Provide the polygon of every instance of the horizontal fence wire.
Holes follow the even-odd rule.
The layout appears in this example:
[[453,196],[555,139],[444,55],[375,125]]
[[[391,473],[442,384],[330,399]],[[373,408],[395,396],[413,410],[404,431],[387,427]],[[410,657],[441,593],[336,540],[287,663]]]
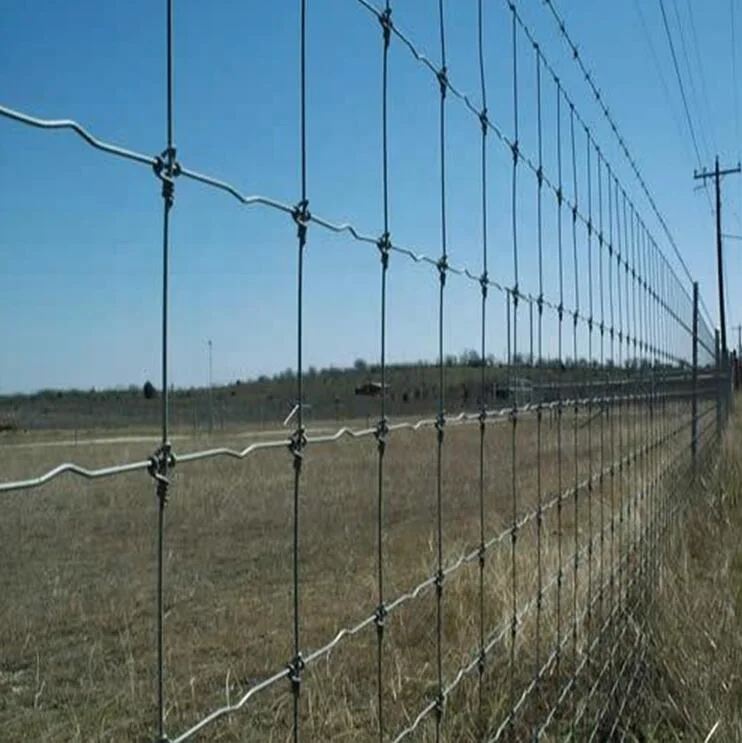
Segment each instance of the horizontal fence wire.
[[[0,493],[32,489],[42,486],[65,474],[73,475],[90,480],[100,479],[138,471],[150,471],[155,461],[151,458],[97,469],[90,469],[74,463],[63,463],[33,478],[0,483]],[[642,395],[622,395],[616,396],[573,399],[567,398],[537,403],[528,403],[516,408],[511,406],[483,411],[486,420],[508,422],[515,416],[533,416],[569,407],[592,408],[597,407],[604,409],[608,406],[643,401]],[[240,450],[227,447],[218,447],[179,454],[171,450],[170,461],[174,465],[221,457],[241,460],[257,452],[274,449],[285,449],[292,443],[290,437],[254,442]],[[316,436],[306,435],[306,446],[334,443],[344,438],[355,439],[372,438],[378,434],[377,426],[358,429],[343,426],[331,433]],[[387,432],[402,431],[415,432],[435,428],[436,418],[422,418],[415,421],[406,421],[387,424]],[[447,425],[479,425],[483,415],[482,411],[459,413],[447,418]],[[689,392],[662,392],[656,399],[686,399]],[[706,375],[700,379],[713,383],[715,392],[716,377]],[[574,385],[565,385],[573,389]],[[691,379],[685,380],[689,385]]]
[[[295,742],[312,736],[302,691],[311,682],[304,673],[353,639],[373,633],[375,671],[371,733],[381,741],[400,742],[418,732],[438,741],[445,737],[453,702],[476,673],[476,713],[469,722],[479,740],[534,739],[553,734],[579,740],[611,739],[642,682],[648,617],[669,538],[692,497],[703,457],[714,455],[728,411],[728,372],[720,365],[718,342],[701,312],[703,299],[679,278],[598,143],[593,130],[514,3],[476,4],[480,91],[476,99],[455,85],[446,61],[448,19],[439,0],[436,16],[440,45],[440,65],[393,20],[393,5],[356,0],[380,27],[381,133],[380,231],[373,234],[312,212],[307,185],[307,2],[300,0],[300,161],[297,203],[289,204],[258,194],[248,195],[226,180],[184,166],[176,156],[173,133],[173,2],[166,0],[166,147],[154,157],[104,141],[73,119],[43,119],[0,105],[0,117],[39,130],[70,130],[94,150],[150,168],[162,186],[163,210],[161,442],[150,458],[96,469],[65,462],[33,477],[0,482],[0,493],[35,490],[63,476],[97,480],[146,471],[157,489],[156,740],[182,743],[213,730],[218,721],[253,709],[267,690],[281,686],[291,697],[291,733]],[[287,437],[253,442],[241,449],[221,445],[180,453],[170,443],[168,257],[175,184],[185,179],[222,192],[247,207],[262,207],[285,214],[297,237],[296,427]],[[235,701],[216,707],[175,737],[168,737],[165,616],[166,508],[174,468],[215,459],[243,460],[269,450],[287,450],[291,457],[291,658],[275,658],[275,669],[246,684]],[[304,418],[304,254],[313,225],[372,247],[380,257],[379,346],[381,385],[377,422],[363,428],[341,425],[329,433],[314,433]],[[306,546],[300,538],[310,451],[346,440],[376,441],[373,579],[375,604],[353,611],[361,619],[345,624],[314,650],[305,647],[308,618],[304,594]],[[388,92],[395,75],[388,51],[398,44],[437,81],[440,244],[420,250],[392,238]],[[437,282],[436,410],[430,415],[401,420],[390,413],[387,391],[387,280],[392,255],[429,268]],[[402,440],[401,433],[436,432],[431,540],[436,568],[402,592],[389,590],[385,514],[392,496],[387,456]],[[448,243],[449,135],[447,112],[453,100],[479,123],[477,177],[481,189],[482,261],[476,271],[452,261]],[[447,277],[462,277],[481,297],[479,399],[476,408],[454,414],[446,397]],[[434,593],[435,619],[429,619],[434,672],[424,694],[396,718],[388,699],[389,651],[396,632],[390,621],[405,608],[420,612],[421,598]],[[453,494],[447,477],[453,432],[477,425],[477,540],[462,550],[450,550],[445,508]],[[487,167],[492,136],[511,158],[513,285],[489,274]],[[489,116],[483,30],[497,4],[510,42],[513,127]],[[508,403],[497,408],[486,401],[489,289],[504,299],[507,350]],[[477,567],[476,600],[468,610],[476,619],[478,640],[449,669],[451,586],[470,564]],[[544,0],[691,284],[693,279],[641,173],[554,2]],[[537,215],[538,280],[528,287],[527,241],[519,227],[524,198],[523,171],[528,175]],[[528,152],[520,138],[526,96],[536,97],[537,152]],[[486,581],[499,560],[507,595],[494,619],[486,611],[492,600]],[[523,427],[535,430],[535,486],[522,478]],[[547,375],[543,365],[546,317],[554,324],[558,371]],[[487,524],[492,492],[508,501],[504,527],[494,530]],[[533,92],[522,83],[523,43],[532,55],[537,84]],[[545,167],[544,149],[546,127],[555,134],[556,168]],[[552,243],[545,239],[544,214],[548,208],[557,226]],[[491,452],[488,436],[503,431],[502,452]],[[554,99],[556,120],[545,121],[545,97]],[[545,273],[558,275],[558,291],[546,291]],[[536,501],[523,509],[523,501],[535,490]],[[566,368],[569,346],[576,366]]]

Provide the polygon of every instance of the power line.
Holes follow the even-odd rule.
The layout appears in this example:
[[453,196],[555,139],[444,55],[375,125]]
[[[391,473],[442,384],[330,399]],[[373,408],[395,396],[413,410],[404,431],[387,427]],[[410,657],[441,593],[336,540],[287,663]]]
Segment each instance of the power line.
[[556,8],[554,0],[543,0],[550,10],[553,17],[563,38],[572,52],[572,58],[578,66],[600,109],[618,141],[620,149],[628,162],[654,214],[662,228],[688,280],[692,285],[694,280],[665,220],[658,208],[655,200],[647,185],[645,180],[639,169],[635,159],[608,108],[602,93],[598,88],[594,80],[594,76],[587,68],[576,44],[571,37],[568,31],[564,20]]
[[673,8],[677,24],[678,34],[680,42],[680,50],[687,72],[687,78],[690,94],[690,98],[693,109],[698,112],[697,123],[700,143],[703,149],[703,155],[705,160],[707,160],[711,151],[708,140],[701,111],[702,108],[696,86],[688,52],[686,40],[677,0],[672,0]]
[[734,109],[735,129],[735,135],[737,143],[737,149],[739,154],[740,143],[739,110],[739,99],[737,83],[736,41],[735,22],[735,0],[730,0],[731,29],[732,51],[732,66],[733,88]]
[[700,49],[696,24],[691,1],[686,0],[686,5],[690,23],[692,44],[695,55],[698,70],[699,84],[700,87],[710,132],[710,142],[718,152],[716,134],[711,115],[711,108],[708,95],[708,91]]
[[670,47],[673,64],[680,90],[684,109],[699,168],[702,161],[694,126],[692,120],[683,82],[671,33],[663,0],[659,1],[664,27]]
[[657,52],[643,12],[641,8],[640,0],[634,0],[635,7],[651,54],[654,65],[661,83],[667,104],[681,140],[684,147],[687,148],[687,141],[684,134],[681,123],[677,116],[665,77],[662,71]]

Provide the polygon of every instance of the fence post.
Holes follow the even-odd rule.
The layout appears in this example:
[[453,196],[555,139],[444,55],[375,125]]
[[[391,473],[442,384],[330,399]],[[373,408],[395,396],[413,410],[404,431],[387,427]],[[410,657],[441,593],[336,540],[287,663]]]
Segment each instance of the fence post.
[[717,432],[717,437],[720,441],[722,434],[723,423],[722,416],[722,377],[721,362],[720,339],[720,334],[718,329],[715,330],[715,353],[716,371],[715,375],[716,387],[716,410]]
[[692,330],[692,398],[691,402],[692,408],[691,433],[691,455],[693,471],[696,472],[697,460],[698,416],[698,330],[699,308],[699,287],[698,282],[694,282],[693,287],[693,307]]

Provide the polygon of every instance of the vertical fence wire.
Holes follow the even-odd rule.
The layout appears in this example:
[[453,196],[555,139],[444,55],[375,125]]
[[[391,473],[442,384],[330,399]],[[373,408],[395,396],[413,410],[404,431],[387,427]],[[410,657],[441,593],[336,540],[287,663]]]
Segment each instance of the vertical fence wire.
[[159,740],[165,741],[165,698],[164,575],[164,542],[165,508],[168,495],[168,471],[170,463],[169,426],[169,412],[168,341],[170,214],[174,201],[175,158],[173,100],[173,0],[166,0],[166,129],[167,145],[162,157],[158,161],[156,170],[162,181],[163,214],[162,266],[161,368],[162,380],[161,415],[161,447],[150,470],[157,480],[157,576],[156,599],[157,673],[157,727]]
[[[601,151],[596,145],[597,163],[598,212],[598,253],[599,275],[598,289],[599,301],[599,355],[601,399],[599,413],[600,417],[599,454],[600,466],[599,489],[599,521],[600,525],[599,548],[599,601],[598,606],[600,633],[604,632],[606,628],[604,624],[606,620],[605,605],[605,561],[606,535],[605,506],[606,494],[605,481],[606,459],[605,424],[610,412],[608,378],[605,361],[605,332],[606,326],[604,284],[604,262],[605,240],[603,212],[603,160]],[[602,673],[607,664],[605,656],[609,644],[604,640],[598,645],[598,661]]]
[[508,726],[511,739],[515,738],[517,682],[516,649],[518,629],[518,581],[517,558],[518,526],[518,496],[516,459],[519,385],[518,336],[519,269],[518,250],[517,199],[517,178],[519,159],[519,106],[518,99],[517,26],[514,6],[512,6],[512,81],[514,140],[512,147],[513,166],[512,171],[512,233],[514,284],[511,294],[513,305],[512,315],[513,331],[513,355],[511,359],[511,390],[512,402],[511,423],[511,503],[512,507],[511,546],[511,590],[512,612],[510,634],[510,690]]
[[[535,699],[539,698],[542,670],[541,661],[543,594],[544,587],[543,568],[543,484],[542,473],[543,397],[544,393],[543,320],[544,287],[543,264],[543,159],[542,103],[541,84],[541,59],[539,47],[535,45],[537,115],[536,120],[537,128],[538,167],[537,176],[537,241],[538,257],[537,344],[538,373],[535,378],[539,386],[537,401],[536,437],[536,485],[537,507],[536,525],[537,577],[537,599],[536,612],[534,674],[535,683],[534,692]],[[532,729],[532,737],[538,738],[536,725]]]
[[563,499],[560,495],[564,492],[563,451],[563,416],[564,406],[563,402],[564,358],[564,266],[563,243],[563,191],[562,168],[562,120],[561,107],[562,93],[559,81],[555,76],[556,106],[556,128],[558,188],[555,193],[557,212],[557,242],[559,266],[558,344],[558,363],[560,371],[557,388],[557,485],[559,496],[557,500],[557,573],[556,616],[556,648],[555,671],[557,689],[562,687],[562,648],[561,641],[563,616],[562,597],[564,577],[563,554]]
[[437,677],[436,720],[436,741],[441,741],[441,729],[444,706],[443,653],[444,616],[443,601],[444,575],[443,568],[443,492],[442,477],[445,416],[444,327],[444,293],[448,263],[446,213],[446,128],[445,107],[447,86],[446,43],[443,0],[438,0],[441,65],[438,75],[440,91],[440,179],[441,255],[438,263],[439,279],[438,354],[439,387],[437,429],[436,467],[437,517],[437,577],[436,581],[437,627],[436,657]]
[[380,743],[384,741],[385,734],[384,715],[384,637],[386,614],[384,583],[384,465],[388,434],[387,403],[386,337],[387,327],[387,280],[391,242],[389,218],[388,137],[388,62],[391,33],[391,10],[389,0],[387,0],[384,11],[380,18],[382,34],[382,114],[381,118],[382,134],[382,207],[383,233],[378,243],[381,267],[380,308],[380,416],[376,429],[377,449],[378,455],[376,540],[377,562],[377,604],[375,621],[376,625],[378,734]]
[[[593,470],[593,423],[594,411],[593,404],[595,381],[592,374],[593,364],[593,311],[594,313],[592,238],[593,231],[592,192],[592,139],[589,129],[585,126],[586,144],[587,187],[588,212],[587,233],[588,277],[588,334],[587,375],[589,380],[587,416],[587,471],[592,476]],[[586,640],[586,662],[589,673],[591,666],[591,650],[593,626],[593,595],[593,562],[594,540],[593,517],[593,481],[591,476],[588,482],[587,494],[588,553]]]
[[[572,451],[574,480],[573,487],[573,574],[572,597],[572,664],[569,684],[571,697],[574,698],[578,657],[578,605],[580,557],[579,512],[580,489],[579,484],[579,446],[580,406],[575,403],[573,407],[573,432]],[[570,104],[570,145],[572,165],[572,182],[573,194],[572,217],[572,234],[574,285],[574,298],[572,332],[572,344],[574,372],[573,388],[578,389],[579,382],[578,325],[581,312],[577,228],[577,218],[579,206],[579,196],[575,128],[574,104]],[[575,737],[575,719],[572,715],[570,722],[570,734]],[[579,395],[574,395],[575,401]]]
[[298,251],[297,258],[297,289],[296,320],[297,338],[296,342],[297,364],[296,389],[297,399],[297,426],[290,443],[294,471],[293,484],[293,543],[292,547],[293,583],[293,658],[289,668],[289,678],[291,683],[293,699],[293,738],[296,743],[300,740],[300,692],[304,662],[301,652],[300,617],[300,503],[302,467],[306,443],[306,436],[304,423],[303,352],[303,306],[305,250],[309,217],[307,187],[306,91],[306,0],[300,0],[300,149],[301,153],[300,180],[301,198],[293,213],[297,228]]
[[486,334],[487,325],[486,320],[488,289],[488,230],[487,209],[488,205],[487,190],[487,140],[488,126],[487,99],[483,37],[484,29],[483,0],[478,0],[478,55],[480,78],[481,110],[479,115],[481,128],[481,171],[480,175],[482,219],[481,223],[482,255],[482,271],[480,279],[481,299],[480,382],[479,443],[479,644],[478,681],[478,717],[477,722],[479,735],[483,736],[486,730],[484,706],[485,702],[484,677],[486,657],[485,646],[486,621],[485,616],[485,575],[486,555],[485,492],[486,488],[485,475],[485,450],[487,411],[486,380],[487,355]]

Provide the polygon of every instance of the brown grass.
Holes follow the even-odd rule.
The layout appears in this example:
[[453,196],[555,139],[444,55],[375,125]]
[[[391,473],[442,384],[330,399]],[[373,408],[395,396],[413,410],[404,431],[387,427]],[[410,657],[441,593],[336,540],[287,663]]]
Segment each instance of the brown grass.
[[742,419],[738,416],[732,423],[723,443],[720,458],[693,491],[677,530],[651,616],[645,690],[636,717],[637,736],[644,740],[671,741],[689,740],[732,741],[742,741],[742,553],[739,536],[742,531]]
[[[152,740],[155,730],[155,491],[152,479],[143,472],[92,483],[65,476],[39,490],[4,494],[0,500],[0,738],[4,740]],[[174,736],[292,659],[292,565],[293,471],[287,450],[258,452],[244,461],[217,459],[176,467],[166,518],[166,668],[167,728]],[[542,661],[555,644],[557,600],[563,632],[569,630],[575,605],[579,616],[605,580],[604,600],[595,604],[591,628],[582,621],[564,647],[558,677],[552,666],[515,719],[516,732],[543,718],[571,672],[584,657],[592,632],[620,599],[607,579],[620,561],[626,576],[637,574],[640,562],[626,549],[637,528],[654,523],[655,509],[673,495],[656,485],[638,502],[630,497],[688,446],[687,429],[665,446],[562,503],[550,509],[543,518],[541,556],[543,584],[555,575],[561,549],[564,583],[549,589],[538,617],[539,643],[536,648],[537,520],[532,518],[519,533],[515,551],[516,611],[528,611],[518,629],[512,665],[509,631],[488,657],[481,684],[485,703],[480,710],[478,671],[465,678],[446,702],[442,725],[445,741],[475,741],[480,724],[493,731],[507,714],[512,689],[519,695],[533,676],[537,649]],[[378,601],[376,535],[378,456],[374,439],[309,446],[302,474],[299,527],[301,648],[311,650],[373,613]],[[433,575],[437,569],[436,446],[434,430],[392,433],[384,467],[383,568],[387,603]],[[305,740],[358,741],[378,739],[376,632],[373,626],[339,643],[326,657],[308,666],[303,675],[300,715]],[[538,472],[536,417],[523,417],[514,432],[509,422],[488,424],[485,435],[485,538],[502,533],[512,521],[514,483],[518,519],[537,508],[539,475],[544,501],[559,491],[557,423],[544,418]],[[436,591],[430,588],[389,615],[383,648],[384,725],[388,736],[403,729],[437,693]],[[479,544],[479,430],[475,424],[446,429],[442,467],[443,564],[450,565]],[[479,648],[479,563],[472,559],[447,576],[443,592],[443,677],[446,684]],[[200,740],[283,741],[291,737],[293,704],[288,681],[280,681],[227,719],[214,724]],[[66,459],[94,467],[146,457],[154,448],[149,442],[118,445],[4,448],[0,457],[3,480],[30,476]],[[611,463],[610,419],[603,415],[574,431],[573,411],[564,411],[561,488],[567,488]],[[512,613],[512,555],[509,535],[488,552],[483,574],[485,635],[507,626]],[[688,420],[685,407],[667,405],[662,415],[637,408],[612,415],[616,460]],[[433,712],[411,739],[428,741],[436,723]],[[577,706],[568,698],[553,723],[552,736]],[[597,715],[603,697],[597,692],[586,717]],[[178,441],[176,451],[191,450],[200,442]],[[582,550],[576,575],[571,555]]]

